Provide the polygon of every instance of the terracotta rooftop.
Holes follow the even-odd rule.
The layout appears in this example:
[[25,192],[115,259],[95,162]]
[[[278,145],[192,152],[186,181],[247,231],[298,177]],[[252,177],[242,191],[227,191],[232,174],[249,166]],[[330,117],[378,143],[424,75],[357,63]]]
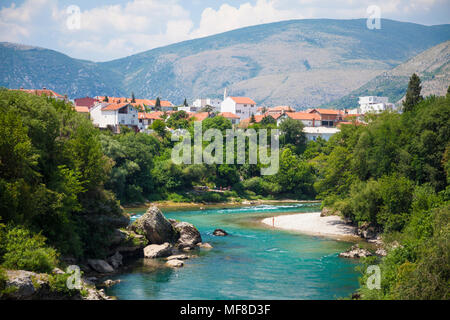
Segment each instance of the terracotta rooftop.
[[256,105],[256,101],[255,103],[251,98],[245,97],[230,97],[235,103],[242,104],[247,104]]

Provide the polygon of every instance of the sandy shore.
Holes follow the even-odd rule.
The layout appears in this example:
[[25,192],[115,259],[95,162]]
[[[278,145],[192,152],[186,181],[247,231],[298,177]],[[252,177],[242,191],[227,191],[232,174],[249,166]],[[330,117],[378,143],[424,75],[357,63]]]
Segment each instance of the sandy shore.
[[356,228],[345,223],[341,217],[337,216],[320,217],[321,212],[315,212],[313,213],[305,213],[290,215],[279,216],[263,219],[262,223],[276,228],[295,231],[306,234],[313,235],[323,236],[341,239],[346,239],[357,238],[356,232]]

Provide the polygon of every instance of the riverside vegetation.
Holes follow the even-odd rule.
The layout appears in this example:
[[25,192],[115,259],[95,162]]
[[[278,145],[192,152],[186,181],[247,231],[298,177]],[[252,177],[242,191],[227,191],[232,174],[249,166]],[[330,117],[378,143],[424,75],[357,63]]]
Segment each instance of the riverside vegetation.
[[[450,96],[409,99],[407,111],[403,114],[389,113],[367,117],[368,125],[342,125],[342,130],[327,142],[322,140],[306,143],[300,122],[284,121],[282,130],[279,174],[272,176],[259,176],[260,165],[176,165],[169,160],[173,144],[164,128],[164,123],[155,123],[155,133],[150,135],[123,130],[121,134],[115,135],[96,129],[87,118],[76,113],[70,104],[50,99],[2,89],[0,93],[0,208],[1,215],[0,236],[0,262],[3,269],[18,269],[50,274],[56,266],[64,267],[64,257],[70,256],[76,259],[105,258],[108,244],[117,225],[128,219],[120,204],[156,200],[219,202],[235,199],[283,198],[304,199],[320,198],[324,205],[337,211],[360,226],[366,225],[381,233],[388,255],[382,258],[367,257],[367,264],[379,264],[382,271],[382,290],[367,290],[364,275],[361,280],[360,297],[370,299],[449,299],[449,190],[450,169],[448,162],[449,150]],[[213,127],[226,131],[232,124],[220,116],[203,121],[203,130]],[[197,185],[232,187],[232,192],[195,192],[191,189]],[[192,129],[192,124],[181,115],[170,126]],[[0,269],[0,294],[7,295],[5,270]],[[276,127],[272,121],[250,125],[256,129]]]

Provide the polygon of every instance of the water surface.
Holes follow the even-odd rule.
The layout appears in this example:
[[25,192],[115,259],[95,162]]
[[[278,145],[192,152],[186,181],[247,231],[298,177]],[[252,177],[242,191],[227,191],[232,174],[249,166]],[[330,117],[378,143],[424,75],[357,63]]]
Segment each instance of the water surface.
[[[238,207],[216,207],[200,210],[196,208],[180,209],[162,209],[166,217],[189,222],[195,225],[201,233],[204,242],[209,242],[214,248],[210,250],[202,250],[197,253],[198,257],[185,261],[185,267],[178,269],[165,268],[163,260],[142,259],[135,262],[128,273],[115,276],[123,281],[107,290],[107,294],[115,296],[120,299],[334,299],[348,296],[358,288],[358,273],[354,270],[356,265],[354,261],[337,257],[339,253],[349,248],[352,243],[340,242],[329,239],[298,234],[286,231],[274,230],[259,223],[261,219],[278,214],[318,211],[318,204],[281,204]],[[221,228],[227,231],[230,235],[226,237],[216,237],[211,234],[215,228]],[[130,210],[137,214],[133,220],[145,212],[145,208]]]

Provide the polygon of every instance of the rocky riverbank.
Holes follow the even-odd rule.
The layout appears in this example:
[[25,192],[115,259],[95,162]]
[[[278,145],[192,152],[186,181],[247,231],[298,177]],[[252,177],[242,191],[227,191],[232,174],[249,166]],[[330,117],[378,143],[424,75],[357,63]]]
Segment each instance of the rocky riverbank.
[[107,296],[102,288],[113,285],[121,281],[101,280],[126,270],[127,262],[140,258],[151,259],[166,258],[166,266],[176,268],[184,266],[184,260],[196,257],[195,250],[208,250],[212,248],[210,244],[202,242],[201,234],[194,225],[166,218],[158,207],[152,205],[145,214],[129,226],[129,221],[123,221],[113,234],[110,240],[108,248],[108,256],[104,259],[89,259],[78,261],[74,258],[66,257],[62,259],[63,264],[80,270],[78,286],[74,289],[68,289],[66,281],[73,273],[68,273],[56,268],[52,274],[42,274],[21,270],[6,270],[6,289],[7,293],[6,299],[19,300],[59,300],[63,299],[82,300],[110,300],[115,298]]

